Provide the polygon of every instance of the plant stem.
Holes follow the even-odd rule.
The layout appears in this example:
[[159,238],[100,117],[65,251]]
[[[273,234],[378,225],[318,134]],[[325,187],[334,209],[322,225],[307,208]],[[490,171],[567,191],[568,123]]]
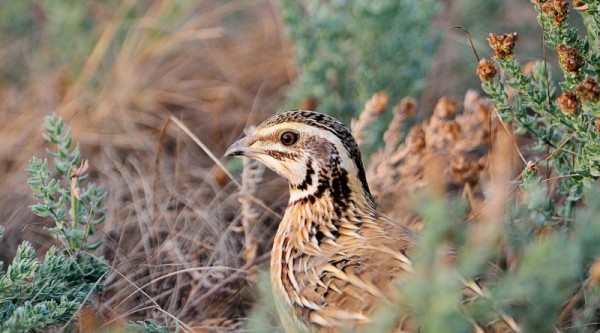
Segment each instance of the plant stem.
[[[71,218],[71,230],[77,230],[77,209],[78,201],[77,197],[75,193],[77,189],[78,181],[77,182],[78,177],[74,176],[71,176],[70,197],[70,201],[71,201],[69,213]],[[71,237],[69,240],[70,245],[72,249],[77,248],[77,240]]]

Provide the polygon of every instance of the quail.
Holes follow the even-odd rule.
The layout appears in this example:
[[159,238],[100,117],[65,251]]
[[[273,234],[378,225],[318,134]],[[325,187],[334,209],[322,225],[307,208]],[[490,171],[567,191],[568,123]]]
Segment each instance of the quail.
[[[288,180],[290,196],[288,204],[275,236],[271,253],[270,276],[278,311],[286,332],[339,332],[362,327],[370,323],[370,317],[377,307],[391,300],[396,291],[392,283],[396,278],[410,271],[412,266],[407,254],[415,242],[415,234],[404,225],[391,221],[378,211],[377,206],[369,190],[359,148],[347,127],[333,117],[316,112],[295,110],[282,113],[265,121],[251,134],[231,145],[225,153],[229,156],[244,156],[255,159]],[[397,330],[402,332],[411,320],[399,320]]]

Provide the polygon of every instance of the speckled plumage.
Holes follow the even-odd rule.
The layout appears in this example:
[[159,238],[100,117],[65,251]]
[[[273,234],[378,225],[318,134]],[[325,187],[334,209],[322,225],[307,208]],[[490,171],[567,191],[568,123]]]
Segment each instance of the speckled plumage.
[[[330,116],[310,111],[288,111],[266,120],[250,135],[231,146],[226,154],[247,156],[257,159],[287,179],[290,185],[290,200],[276,234],[271,255],[271,281],[279,312],[287,332],[337,332],[362,326],[368,323],[374,310],[394,298],[395,290],[390,282],[411,269],[411,263],[405,253],[413,246],[414,236],[408,228],[389,220],[379,213],[369,190],[358,146],[347,127]],[[288,147],[281,142],[281,135],[290,131],[298,140]],[[398,322],[398,329],[403,328],[404,322]]]

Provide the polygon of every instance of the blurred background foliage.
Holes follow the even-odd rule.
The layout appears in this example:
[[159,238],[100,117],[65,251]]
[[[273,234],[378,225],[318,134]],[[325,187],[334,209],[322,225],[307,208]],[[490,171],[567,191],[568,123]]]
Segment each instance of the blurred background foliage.
[[301,2],[287,0],[282,2],[282,14],[289,37],[293,41],[298,74],[291,91],[289,103],[293,106],[307,100],[314,100],[320,110],[348,121],[362,110],[362,104],[374,93],[385,90],[394,101],[404,96],[419,96],[423,89],[439,39],[440,32],[433,30],[431,24],[441,5],[436,1],[313,1]]
[[[287,0],[280,3],[288,37],[294,42],[294,55],[298,72],[288,96],[287,109],[296,107],[321,110],[347,122],[361,111],[363,103],[377,91],[385,91],[393,101],[406,96],[420,97],[427,80],[433,57],[439,44],[440,31],[431,27],[441,5],[437,0],[415,1],[312,1],[302,2]],[[387,116],[372,129],[373,134],[367,137],[367,147],[381,145],[376,143],[383,133],[385,120],[389,121],[392,116]]]

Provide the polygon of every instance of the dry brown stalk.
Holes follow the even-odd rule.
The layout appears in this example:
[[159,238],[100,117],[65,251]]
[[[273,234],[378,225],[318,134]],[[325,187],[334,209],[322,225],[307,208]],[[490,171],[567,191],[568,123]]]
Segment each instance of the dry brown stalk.
[[385,145],[384,151],[388,154],[392,154],[397,148],[403,137],[402,129],[406,119],[415,115],[417,106],[415,98],[407,97],[401,100],[394,106],[393,111],[394,116],[383,136]]
[[386,93],[382,91],[374,94],[366,103],[364,108],[361,112],[359,116],[358,120],[351,120],[351,131],[359,146],[363,144],[364,138],[363,139],[364,132],[368,125],[374,122],[383,113],[384,113],[388,105],[389,97]]

